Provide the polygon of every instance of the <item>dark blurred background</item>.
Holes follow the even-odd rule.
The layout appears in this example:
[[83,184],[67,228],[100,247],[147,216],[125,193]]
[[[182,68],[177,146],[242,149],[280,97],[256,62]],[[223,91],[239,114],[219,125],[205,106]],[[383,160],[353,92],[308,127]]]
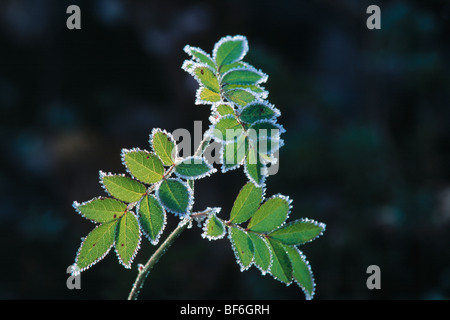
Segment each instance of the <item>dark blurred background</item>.
[[[301,247],[311,264],[317,284],[315,299],[450,299],[450,122],[449,103],[450,3],[446,1],[333,1],[256,0],[252,1],[192,1],[157,0],[147,1],[102,0],[79,1],[25,0],[1,0],[0,5],[0,150],[0,238],[1,242],[0,299],[126,299],[136,274],[137,264],[145,262],[154,249],[145,238],[131,270],[123,269],[113,252],[81,276],[81,290],[66,289],[67,267],[72,264],[81,239],[95,226],[72,209],[73,200],[82,201],[104,194],[98,182],[98,170],[124,173],[120,158],[121,148],[148,148],[148,136],[154,126],[171,131],[181,127],[193,132],[194,121],[202,119],[206,130],[209,107],[194,105],[197,83],[179,67],[187,57],[182,48],[188,43],[211,53],[214,43],[224,35],[247,35],[250,50],[245,60],[268,74],[269,100],[283,112],[279,120],[286,129],[278,174],[268,178],[266,196],[280,192],[293,198],[292,219],[308,217],[328,224],[324,236]],[[152,271],[141,294],[142,299],[304,299],[302,291],[294,284],[288,287],[268,276],[262,276],[256,268],[240,273],[227,238],[212,242],[203,240],[196,226],[183,234]],[[209,206],[222,206],[221,217],[226,218],[236,195],[246,180],[242,169],[225,174],[217,174],[196,184],[196,211]],[[372,3],[381,7],[381,30],[366,29],[366,8]],[[66,29],[66,8],[73,3],[81,8],[81,30]],[[372,263],[381,267],[381,290],[366,289],[367,268]],[[175,226],[177,219],[170,215],[166,233]]]

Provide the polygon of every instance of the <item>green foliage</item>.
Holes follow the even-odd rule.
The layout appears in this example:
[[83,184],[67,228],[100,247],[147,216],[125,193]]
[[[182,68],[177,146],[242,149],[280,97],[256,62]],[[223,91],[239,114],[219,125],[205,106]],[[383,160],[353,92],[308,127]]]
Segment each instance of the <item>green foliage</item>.
[[[284,143],[280,136],[286,130],[276,121],[282,113],[266,100],[268,92],[260,85],[267,81],[267,75],[242,60],[248,51],[247,39],[242,36],[227,36],[216,43],[211,55],[199,48],[187,46],[183,50],[192,57],[183,63],[183,69],[193,76],[199,85],[196,95],[196,104],[211,106],[210,126],[194,156],[179,157],[177,144],[171,134],[161,129],[153,129],[149,138],[150,151],[138,149],[122,149],[121,158],[126,171],[130,175],[100,172],[100,182],[109,197],[98,197],[82,203],[74,202],[73,207],[84,217],[97,225],[83,240],[75,258],[75,263],[79,271],[84,271],[101,260],[114,247],[119,261],[125,268],[131,268],[132,263],[140,248],[142,234],[154,245],[158,244],[165,227],[168,211],[181,219],[178,226],[161,245],[138,276],[130,296],[135,298],[149,270],[181,232],[195,221],[203,228],[202,237],[209,240],[223,239],[227,234],[241,272],[255,265],[263,275],[268,274],[286,284],[296,281],[308,299],[313,298],[315,286],[313,275],[309,263],[298,247],[319,237],[325,230],[325,224],[304,218],[287,222],[292,207],[290,198],[279,194],[265,199],[265,185],[268,174],[268,166],[277,160],[277,153]],[[240,189],[227,219],[219,218],[220,208],[210,208],[197,212],[192,212],[194,201],[194,183],[198,180],[209,176],[217,171],[202,154],[213,141],[220,146],[222,174],[242,166],[248,182]]]

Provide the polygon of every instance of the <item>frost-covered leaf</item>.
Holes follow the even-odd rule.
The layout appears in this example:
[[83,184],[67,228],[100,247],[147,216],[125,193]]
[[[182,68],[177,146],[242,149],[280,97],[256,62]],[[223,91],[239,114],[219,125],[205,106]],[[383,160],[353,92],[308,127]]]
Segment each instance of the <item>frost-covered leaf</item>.
[[259,270],[264,274],[268,271],[271,265],[272,256],[266,239],[255,233],[250,232],[248,235],[251,239],[253,243],[254,251],[254,263]]
[[253,183],[248,183],[243,186],[238,195],[234,203],[230,213],[230,222],[238,224],[246,221],[256,212],[259,207],[263,197],[263,189],[255,186]]
[[107,198],[95,198],[91,200],[80,204],[75,201],[72,206],[84,217],[94,222],[103,223],[111,221],[120,218],[126,211],[126,205],[122,202],[115,199]]
[[216,67],[214,62],[212,58],[205,52],[201,49],[196,47],[192,47],[188,45],[184,46],[184,51],[190,55],[198,62],[206,64],[214,70],[216,69]]
[[109,252],[115,241],[116,227],[119,221],[115,220],[96,226],[84,239],[77,253],[75,262],[76,266],[80,269],[80,272],[85,270],[99,261],[105,257]]
[[196,95],[196,104],[212,104],[221,100],[220,94],[212,91],[210,89],[203,87],[201,87],[197,90]]
[[258,85],[253,84],[247,85],[239,84],[241,85],[235,84],[228,84],[223,86],[223,92],[227,92],[234,89],[245,89],[249,90],[254,93],[253,94],[254,96],[258,96],[264,99],[267,97],[268,93],[265,89]]
[[233,226],[229,228],[229,238],[231,242],[233,250],[235,254],[237,261],[240,266],[241,271],[248,269],[251,265],[253,261],[254,253],[253,243],[247,232],[240,228]]
[[259,101],[255,102],[249,104],[241,110],[239,117],[240,120],[246,123],[253,123],[259,120],[271,120],[280,115],[280,111],[268,103],[264,101]]
[[206,65],[200,64],[196,66],[195,66],[190,70],[196,79],[200,84],[213,92],[218,93],[220,93],[220,88],[218,80],[213,70],[212,70]]
[[240,61],[239,61],[225,65],[222,66],[220,70],[220,74],[222,75],[231,70],[232,69],[241,68],[252,67],[247,64],[247,63]]
[[112,196],[119,200],[129,203],[138,201],[142,197],[146,191],[146,186],[137,181],[130,178],[124,175],[116,175],[109,173],[108,174],[100,171],[100,179],[107,192]]
[[240,166],[243,162],[246,155],[248,151],[248,140],[246,136],[242,135],[235,140],[236,141],[223,143],[221,151],[222,153],[222,172],[226,172],[234,169]]
[[215,240],[220,239],[224,237],[226,233],[226,228],[222,220],[218,218],[217,217],[215,213],[213,213],[209,215],[204,224],[202,236],[203,238],[207,238],[209,240]]
[[204,158],[195,156],[191,156],[184,159],[180,162],[176,164],[174,173],[179,177],[188,180],[192,179],[193,180],[199,179],[207,176],[216,171]]
[[144,234],[149,240],[153,245],[156,245],[165,226],[166,220],[166,214],[163,208],[153,195],[147,195],[139,202],[139,220],[142,230]]
[[240,60],[244,57],[248,50],[248,44],[247,39],[243,36],[238,35],[233,37],[229,36],[223,38],[218,41],[215,45],[213,51],[213,58],[215,61],[219,71],[223,65],[230,64]]
[[140,150],[136,148],[131,150],[123,149],[122,152],[122,157],[123,163],[126,167],[130,174],[139,180],[145,183],[152,184],[157,182],[161,180],[164,174],[164,168],[163,164],[157,155],[144,150]]
[[282,225],[287,218],[291,207],[291,201],[287,197],[280,195],[275,195],[265,201],[259,208],[252,217],[247,228],[255,232],[270,232],[275,229]]
[[293,276],[294,280],[304,292],[307,300],[311,300],[314,295],[315,289],[315,283],[313,274],[309,263],[303,253],[294,246],[284,246],[288,256],[290,259],[293,271]]
[[245,164],[244,171],[251,182],[260,187],[264,185],[267,174],[267,169],[255,147],[250,145],[248,149]]
[[293,272],[291,260],[290,260],[285,248],[281,243],[274,239],[268,238],[269,247],[272,255],[272,264],[270,268],[270,272],[273,277],[278,280],[288,285],[292,282],[292,272]]
[[266,81],[267,75],[257,70],[253,69],[239,68],[231,69],[231,70],[224,74],[221,81],[223,85],[231,84],[246,85],[256,84],[261,83]]
[[243,128],[237,120],[233,115],[226,115],[218,119],[218,121],[214,123],[211,127],[211,134],[214,139],[218,141],[232,141],[238,137],[243,134]]
[[234,109],[232,105],[233,104],[223,102],[215,105],[214,104],[214,109],[218,114],[219,116],[232,115],[234,114]]
[[171,134],[168,133],[159,129],[153,129],[150,138],[150,144],[153,150],[159,158],[160,158],[164,165],[169,166],[173,164],[177,154],[177,150],[175,142]]
[[248,134],[249,138],[255,141],[263,138],[268,139],[279,139],[281,134],[285,132],[284,128],[279,124],[269,120],[258,120],[251,125],[248,130]]
[[156,194],[157,198],[166,210],[178,215],[182,216],[188,213],[191,209],[193,202],[193,196],[192,191],[186,183],[178,179],[168,178],[170,179],[163,180],[159,186],[156,190]]
[[269,234],[271,238],[278,240],[284,244],[289,245],[300,245],[305,243],[311,241],[319,236],[323,233],[325,229],[325,225],[316,221],[308,219],[300,219],[295,221],[294,221],[287,224]]
[[249,89],[245,89],[237,88],[236,89],[232,89],[225,92],[225,97],[230,101],[240,106],[245,106],[250,103],[256,100],[256,94]]
[[141,240],[141,234],[138,222],[134,214],[128,211],[125,215],[120,218],[117,229],[115,247],[117,255],[121,264],[127,268],[131,268],[131,265],[136,254],[139,248]]

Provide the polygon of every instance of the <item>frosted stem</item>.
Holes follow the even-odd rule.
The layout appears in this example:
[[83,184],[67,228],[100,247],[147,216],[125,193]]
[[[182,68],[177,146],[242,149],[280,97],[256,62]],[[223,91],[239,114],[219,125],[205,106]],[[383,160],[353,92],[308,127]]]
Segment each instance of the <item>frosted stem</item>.
[[153,254],[147,262],[139,272],[128,297],[128,300],[136,300],[147,276],[150,271],[163,255],[172,244],[189,225],[191,218],[189,217],[180,222],[178,226],[172,232],[167,238]]

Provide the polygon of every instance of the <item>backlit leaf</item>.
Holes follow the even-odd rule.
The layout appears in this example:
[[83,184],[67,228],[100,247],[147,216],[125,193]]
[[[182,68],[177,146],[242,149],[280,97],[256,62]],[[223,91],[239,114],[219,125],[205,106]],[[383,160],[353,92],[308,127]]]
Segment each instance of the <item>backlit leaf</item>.
[[217,218],[216,214],[213,213],[209,215],[204,224],[202,236],[203,238],[207,238],[209,240],[214,240],[223,238],[226,233],[226,228],[222,220],[218,218]]
[[293,271],[293,276],[294,280],[304,292],[307,300],[312,299],[315,291],[315,283],[313,274],[309,263],[303,253],[297,248],[293,246],[284,246],[288,256],[290,259]]
[[224,74],[221,81],[223,85],[230,84],[248,85],[261,83],[266,81],[267,76],[261,72],[253,69],[236,68],[231,70]]
[[153,195],[147,195],[140,201],[139,206],[139,221],[145,236],[146,236],[153,245],[157,244],[166,222],[166,216],[165,211],[163,208]]
[[215,63],[211,57],[201,49],[196,47],[192,47],[188,45],[184,46],[184,51],[190,55],[198,62],[206,64],[214,70],[216,69]]
[[176,164],[174,173],[181,178],[186,179],[191,179],[193,180],[202,178],[209,175],[216,171],[210,164],[206,162],[205,158],[193,156],[184,159],[179,163]]
[[150,138],[150,143],[154,152],[156,153],[163,163],[164,165],[169,166],[173,164],[176,157],[177,151],[176,145],[172,136],[172,135],[166,132],[159,129],[153,129]]
[[272,264],[270,268],[270,272],[273,277],[278,280],[288,285],[292,282],[292,274],[293,270],[292,268],[292,264],[286,251],[286,250],[282,244],[276,240],[268,238],[269,247],[272,255]]
[[240,106],[245,106],[250,103],[256,100],[256,94],[251,91],[252,90],[246,89],[236,88],[225,92],[225,97],[230,101]]
[[226,115],[218,119],[218,121],[214,123],[211,127],[211,133],[214,138],[218,141],[233,141],[237,137],[238,137],[243,133],[243,129],[237,120],[233,115]]
[[164,168],[163,164],[157,155],[153,153],[146,151],[140,150],[136,148],[131,150],[123,149],[122,152],[122,158],[123,162],[130,174],[139,180],[145,183],[152,184],[157,182],[161,180],[164,174]]
[[119,218],[125,213],[127,205],[122,202],[114,199],[108,198],[95,198],[91,200],[80,204],[76,200],[73,204],[74,208],[84,217],[94,222],[103,223],[111,221]]
[[184,182],[178,179],[169,178],[161,182],[160,186],[156,190],[156,194],[157,198],[166,210],[178,215],[183,215],[187,214],[190,210],[192,206],[193,202],[193,197],[192,192],[188,185]]
[[253,183],[247,183],[240,191],[234,203],[230,213],[230,222],[238,224],[247,221],[256,212],[259,207],[263,197],[263,189],[255,186]]
[[80,272],[85,270],[99,261],[105,257],[109,252],[115,241],[116,227],[118,223],[117,220],[98,225],[98,226],[90,232],[83,241],[77,253],[77,256],[75,262],[76,266],[80,269]]
[[223,65],[230,64],[240,60],[244,57],[248,50],[248,44],[247,39],[243,36],[238,35],[233,37],[228,36],[221,39],[216,43],[213,52],[213,57],[216,63],[218,70],[220,70]]
[[214,92],[209,89],[204,87],[201,87],[197,90],[196,95],[196,104],[212,104],[221,100],[220,94]]
[[301,219],[289,223],[276,230],[269,234],[271,238],[278,240],[284,244],[289,245],[299,245],[311,241],[321,235],[325,229],[325,225],[323,223],[319,223],[313,220],[305,219]]
[[120,218],[117,229],[115,247],[120,263],[127,268],[131,268],[131,264],[139,248],[140,243],[141,239],[141,235],[139,225],[137,220],[135,216],[132,212],[128,212]]
[[270,120],[280,115],[279,110],[275,108],[267,102],[259,101],[255,102],[249,104],[241,110],[239,117],[242,122],[249,123],[253,123],[259,120]]
[[290,210],[290,205],[291,201],[287,197],[280,195],[275,195],[264,202],[254,214],[249,222],[248,227],[251,230],[255,232],[270,232],[275,229],[282,225],[287,218]]
[[129,203],[138,201],[142,197],[146,191],[146,186],[124,175],[119,175],[107,174],[101,171],[100,172],[100,179],[103,185],[109,194],[119,200]]
[[248,234],[251,239],[253,243],[254,251],[254,263],[260,271],[264,274],[268,271],[271,265],[272,261],[272,255],[266,240],[261,236],[255,233],[249,232]]
[[240,228],[236,227],[229,227],[229,238],[231,242],[233,250],[235,254],[237,261],[240,266],[241,271],[248,269],[251,265],[253,261],[254,253],[253,243],[247,232],[246,232]]
[[255,147],[251,143],[248,149],[247,154],[245,161],[245,165],[244,170],[249,180],[259,187],[263,186],[265,182],[267,175],[267,168],[262,161],[260,156]]
[[220,89],[218,80],[214,72],[206,65],[199,65],[194,67],[191,71],[197,80],[200,84],[213,92],[218,93],[220,92]]

